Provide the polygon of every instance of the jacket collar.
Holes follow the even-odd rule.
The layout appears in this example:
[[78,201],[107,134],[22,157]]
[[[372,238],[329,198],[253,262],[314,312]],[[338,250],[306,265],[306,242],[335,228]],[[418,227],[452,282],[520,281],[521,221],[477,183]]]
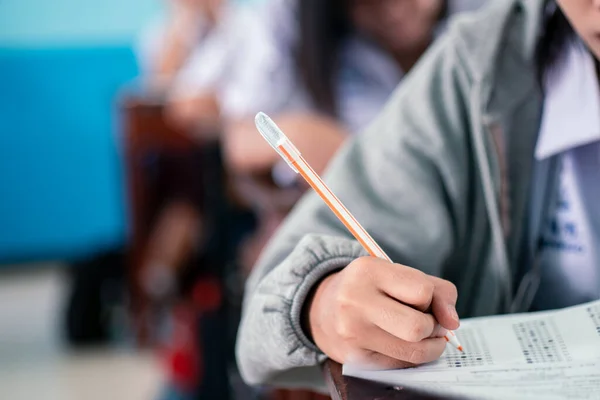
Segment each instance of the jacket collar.
[[559,68],[549,75],[551,82],[546,82],[545,89],[544,111],[535,154],[538,161],[585,144],[600,140],[600,91],[593,58],[581,43],[573,43],[569,48],[563,61]]

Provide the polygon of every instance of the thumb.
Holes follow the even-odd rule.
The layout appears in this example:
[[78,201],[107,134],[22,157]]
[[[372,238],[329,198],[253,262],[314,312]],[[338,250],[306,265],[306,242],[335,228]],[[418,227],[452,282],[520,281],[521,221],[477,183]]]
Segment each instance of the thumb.
[[432,277],[435,285],[431,308],[436,319],[444,328],[454,330],[460,326],[459,318],[456,310],[457,290],[453,284],[445,280],[436,277]]

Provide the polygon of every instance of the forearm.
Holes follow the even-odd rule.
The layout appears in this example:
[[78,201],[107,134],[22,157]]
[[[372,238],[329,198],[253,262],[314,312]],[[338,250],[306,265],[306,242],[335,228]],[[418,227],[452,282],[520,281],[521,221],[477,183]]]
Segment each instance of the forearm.
[[151,61],[150,78],[156,80],[162,84],[169,84],[186,62],[202,35],[202,30],[208,27],[202,27],[202,15],[198,10],[176,9],[171,11],[157,48]]
[[253,118],[247,118],[230,122],[225,124],[223,135],[224,153],[226,163],[229,169],[235,173],[259,173],[267,171],[278,161],[278,155],[260,135],[255,126]]
[[[315,170],[320,173],[324,170],[329,161],[344,141],[346,137],[346,133],[342,127],[333,120],[313,114],[304,113],[293,114],[280,114],[274,118],[278,125],[296,146]],[[260,172],[270,169],[280,158],[259,134],[252,118],[232,122],[226,129],[225,140],[225,151],[228,162],[233,170],[248,172]]]

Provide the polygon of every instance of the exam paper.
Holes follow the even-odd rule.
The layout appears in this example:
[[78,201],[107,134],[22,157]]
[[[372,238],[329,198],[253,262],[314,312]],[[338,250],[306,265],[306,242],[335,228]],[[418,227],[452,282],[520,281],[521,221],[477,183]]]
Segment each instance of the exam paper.
[[344,374],[400,386],[411,387],[423,390],[483,399],[600,399],[600,300],[582,305],[555,311],[469,319],[461,321],[461,328],[456,332],[465,350],[464,354],[449,345],[439,361],[414,368],[403,370],[371,371],[350,365],[344,365]]

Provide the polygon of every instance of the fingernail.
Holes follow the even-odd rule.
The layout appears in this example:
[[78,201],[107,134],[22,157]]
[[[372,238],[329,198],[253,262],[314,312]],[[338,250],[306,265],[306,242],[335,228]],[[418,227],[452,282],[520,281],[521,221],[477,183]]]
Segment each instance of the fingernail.
[[455,306],[450,304],[449,306],[448,304],[448,309],[451,317],[454,321],[459,322],[459,319]]

